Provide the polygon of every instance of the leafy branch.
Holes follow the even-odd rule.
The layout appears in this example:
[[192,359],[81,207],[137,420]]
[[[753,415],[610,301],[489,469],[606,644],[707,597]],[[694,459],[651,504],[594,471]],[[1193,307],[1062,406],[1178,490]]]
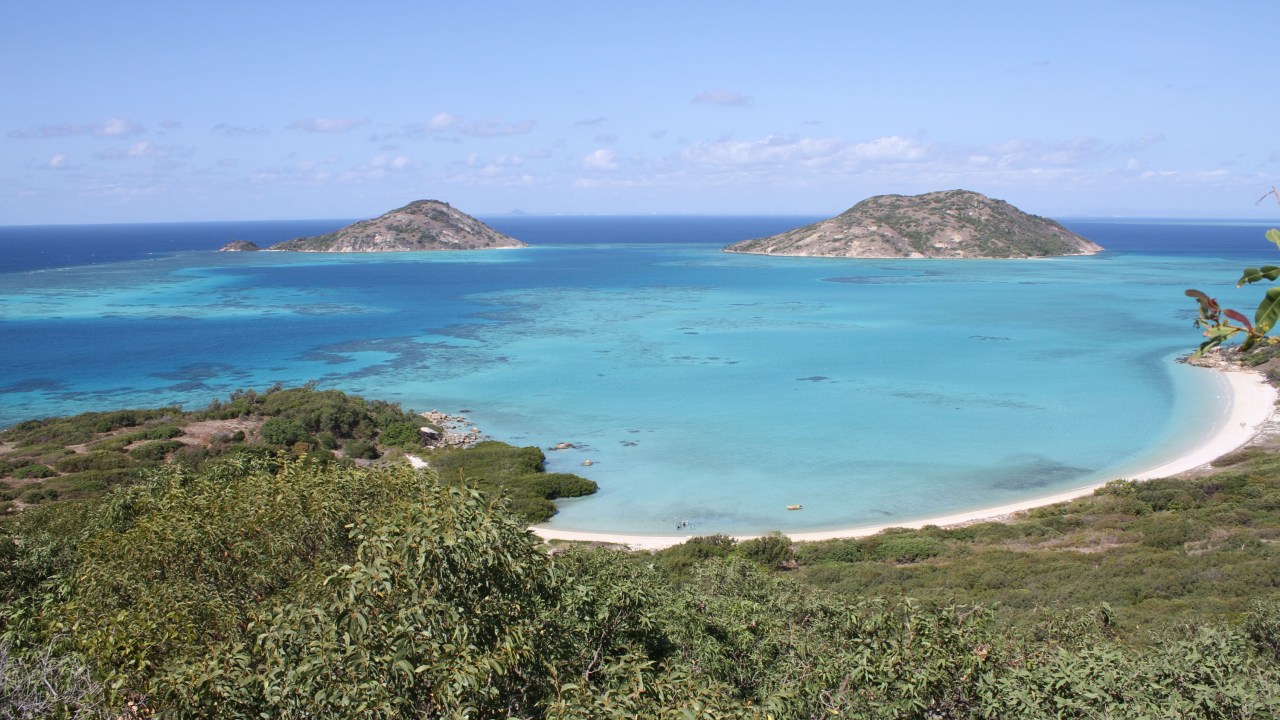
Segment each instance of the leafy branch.
[[[1199,314],[1194,324],[1202,329],[1205,339],[1192,357],[1198,357],[1237,335],[1244,335],[1240,350],[1247,351],[1266,337],[1280,318],[1280,285],[1268,289],[1257,307],[1252,320],[1236,310],[1221,307],[1217,300],[1198,290],[1188,289],[1184,293],[1199,303]],[[1236,286],[1240,287],[1265,280],[1274,281],[1280,278],[1280,267],[1273,265],[1246,268]],[[1272,229],[1265,234],[1268,240],[1280,247],[1280,230]],[[1268,338],[1267,342],[1277,342],[1276,338]]]
[[[1222,307],[1217,300],[1198,290],[1188,289],[1184,294],[1196,300],[1199,306],[1199,311],[1195,326],[1203,329],[1204,340],[1192,357],[1199,357],[1237,335],[1244,335],[1240,348],[1244,352],[1252,349],[1260,340],[1276,344],[1280,339],[1266,337],[1280,319],[1280,285],[1267,289],[1254,314],[1252,321],[1243,314],[1235,310]],[[1273,282],[1280,278],[1280,266],[1265,265],[1246,268],[1237,284],[1237,288],[1265,280]],[[1272,228],[1266,232],[1266,239],[1280,248],[1280,230]],[[1280,202],[1280,192],[1274,187],[1257,202],[1273,196]]]

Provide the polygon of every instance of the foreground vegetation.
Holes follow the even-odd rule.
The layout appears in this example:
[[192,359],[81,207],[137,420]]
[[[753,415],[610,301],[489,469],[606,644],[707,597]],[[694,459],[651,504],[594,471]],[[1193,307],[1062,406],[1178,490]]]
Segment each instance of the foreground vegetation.
[[684,582],[704,558],[743,557],[773,568],[788,568],[790,578],[807,586],[848,596],[913,597],[932,605],[955,603],[979,604],[993,609],[992,621],[1001,628],[1031,627],[1041,621],[1046,611],[1066,612],[1074,608],[1105,609],[1111,633],[1133,645],[1161,641],[1160,633],[1194,625],[1241,621],[1255,599],[1280,597],[1280,455],[1254,449],[1221,458],[1219,470],[1207,477],[1112,483],[1091,496],[1030,511],[1015,523],[987,522],[955,528],[894,529],[872,537],[794,544],[779,536],[738,543],[724,537],[701,538],[656,554],[654,564],[674,583]]
[[[0,717],[164,717],[889,718],[1263,718],[1280,714],[1280,605],[1271,587],[1279,460],[1269,454],[1245,457],[1217,475],[1190,483],[1115,484],[1088,503],[1042,512],[1014,525],[892,533],[861,541],[795,547],[779,536],[740,543],[711,537],[656,555],[574,547],[550,554],[501,501],[402,464],[365,468],[306,457],[229,455],[195,468],[173,463],[148,472],[145,481],[99,497],[33,506],[10,519],[0,551]],[[1190,622],[1139,630],[1122,621],[1132,607],[1114,573],[1085,577],[1018,569],[1059,557],[1133,557],[1133,568],[1148,565],[1151,552],[1226,558],[1238,541],[1247,547],[1241,562],[1261,564],[1227,584],[1230,601],[1209,601]],[[1028,577],[1063,598],[1028,614],[1002,615],[1005,607],[1028,604]],[[1093,532],[1113,532],[1117,541],[1101,554],[1079,544]],[[1236,529],[1221,538],[1211,526],[1228,516]],[[991,579],[1006,568],[1010,578],[1003,591]]]

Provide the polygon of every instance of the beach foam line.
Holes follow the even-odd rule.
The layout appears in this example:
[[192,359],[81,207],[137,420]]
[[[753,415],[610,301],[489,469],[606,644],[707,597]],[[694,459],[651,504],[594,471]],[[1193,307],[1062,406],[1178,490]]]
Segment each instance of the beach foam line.
[[[1220,416],[1213,431],[1202,443],[1191,447],[1174,459],[1127,476],[1130,480],[1144,480],[1171,476],[1201,467],[1241,447],[1260,434],[1276,414],[1277,389],[1266,383],[1261,373],[1235,369],[1215,369],[1225,381]],[[1068,501],[1091,494],[1107,482],[1102,482],[1055,494],[984,508],[950,514],[883,524],[824,531],[784,533],[795,542],[866,537],[890,528],[918,528],[928,525],[951,526],[998,518],[1039,507]],[[559,540],[626,545],[633,549],[658,550],[682,543],[697,535],[647,535],[567,530],[534,526],[529,529],[544,540]],[[761,535],[741,535],[736,540],[754,539]]]

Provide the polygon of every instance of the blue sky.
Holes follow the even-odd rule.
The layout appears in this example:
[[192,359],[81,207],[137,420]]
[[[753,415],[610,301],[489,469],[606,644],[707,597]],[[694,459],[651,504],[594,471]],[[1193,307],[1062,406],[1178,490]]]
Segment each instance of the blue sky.
[[1254,201],[1280,180],[1280,6],[1273,2],[1052,2],[641,2],[176,2],[45,2],[9,3],[0,30],[0,224],[368,217],[419,198],[442,199],[469,213],[836,214],[869,195],[964,188],[986,193],[1041,215],[1275,218],[1280,206]]

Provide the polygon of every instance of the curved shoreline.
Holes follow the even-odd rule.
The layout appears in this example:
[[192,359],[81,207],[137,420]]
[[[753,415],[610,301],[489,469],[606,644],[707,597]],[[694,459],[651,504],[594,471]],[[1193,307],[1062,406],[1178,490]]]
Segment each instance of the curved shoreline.
[[[1229,391],[1222,418],[1212,435],[1174,459],[1130,475],[1126,479],[1144,480],[1170,476],[1198,468],[1244,445],[1262,433],[1269,420],[1276,414],[1277,389],[1266,383],[1261,373],[1240,369],[1213,368],[1224,380]],[[918,528],[928,525],[951,526],[992,519],[1089,495],[1107,483],[1101,482],[1050,495],[978,509],[897,522],[824,531],[784,533],[794,541],[811,541],[871,536],[889,528]],[[545,540],[561,540],[618,544],[635,549],[657,550],[682,543],[697,535],[648,535],[566,530],[533,526],[529,530]],[[760,535],[742,535],[734,538],[740,540],[755,538]]]

